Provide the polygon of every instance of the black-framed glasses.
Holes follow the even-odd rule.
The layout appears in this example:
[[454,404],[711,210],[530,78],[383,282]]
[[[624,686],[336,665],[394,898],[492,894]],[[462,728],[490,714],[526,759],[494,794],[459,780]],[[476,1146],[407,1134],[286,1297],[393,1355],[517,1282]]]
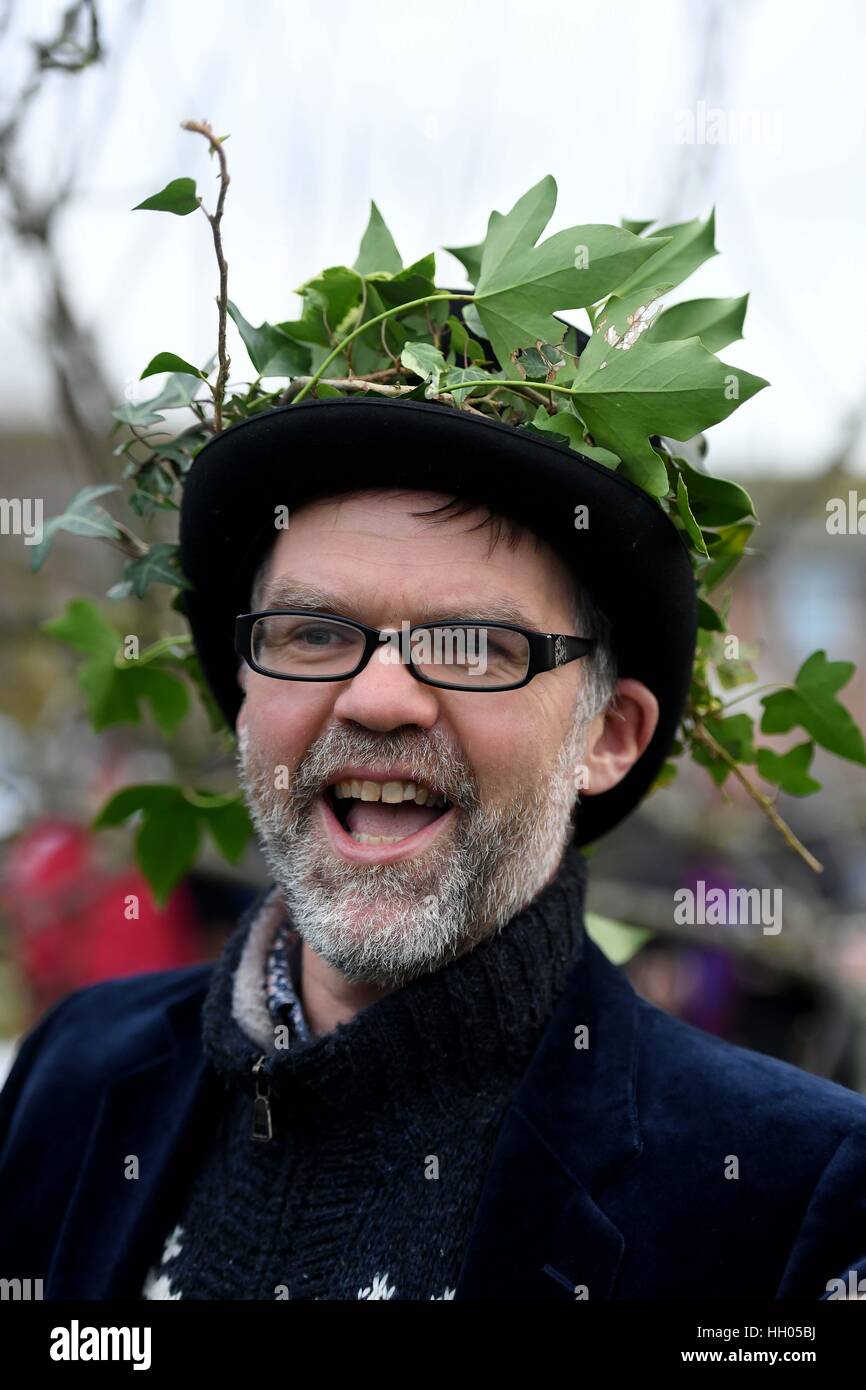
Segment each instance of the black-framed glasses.
[[384,652],[384,659],[405,664],[417,680],[441,688],[491,692],[521,688],[540,673],[559,668],[593,651],[597,640],[564,634],[541,633],[508,623],[446,620],[379,630],[351,619],[305,610],[270,609],[236,616],[235,651],[255,672],[278,679],[305,681],[334,681],[350,679],[361,672],[375,652]]

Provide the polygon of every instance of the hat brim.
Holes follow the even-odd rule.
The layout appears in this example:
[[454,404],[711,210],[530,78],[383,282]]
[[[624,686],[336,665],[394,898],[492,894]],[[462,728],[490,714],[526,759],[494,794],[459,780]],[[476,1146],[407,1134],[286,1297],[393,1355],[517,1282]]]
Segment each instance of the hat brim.
[[[232,728],[243,700],[233,642],[235,616],[248,610],[251,583],[266,546],[274,537],[275,507],[295,510],[314,497],[382,486],[443,492],[486,504],[544,537],[571,568],[611,622],[619,676],[641,680],[659,700],[659,722],[647,749],[619,785],[601,794],[582,794],[576,817],[576,843],[583,847],[605,834],[638,804],[660,771],[674,739],[690,688],[697,631],[697,592],[687,548],[674,525],[653,498],[615,472],[559,442],[439,403],[378,397],[310,399],[260,413],[218,435],[201,450],[186,476],[180,519],[180,563],[192,589],[183,591],[183,603],[205,678]],[[576,507],[587,507],[588,526],[575,528]]]

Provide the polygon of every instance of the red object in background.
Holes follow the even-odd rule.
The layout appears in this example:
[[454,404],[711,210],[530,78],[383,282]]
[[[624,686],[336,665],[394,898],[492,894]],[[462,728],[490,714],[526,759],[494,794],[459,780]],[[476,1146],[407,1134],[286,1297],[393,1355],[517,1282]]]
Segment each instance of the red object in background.
[[45,818],[32,826],[9,848],[3,876],[2,899],[12,930],[11,952],[33,990],[37,1013],[78,987],[112,977],[188,965],[202,960],[205,953],[192,896],[182,883],[172,894],[163,910],[156,907],[144,878],[134,867],[112,875],[98,864],[94,849],[95,834],[71,821]]

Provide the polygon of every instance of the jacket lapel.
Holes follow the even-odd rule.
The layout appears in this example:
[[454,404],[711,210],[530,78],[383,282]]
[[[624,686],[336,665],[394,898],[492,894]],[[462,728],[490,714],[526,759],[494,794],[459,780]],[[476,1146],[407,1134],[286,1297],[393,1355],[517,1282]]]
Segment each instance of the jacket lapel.
[[625,978],[589,937],[504,1121],[487,1175],[455,1292],[456,1300],[479,1299],[538,1301],[610,1298],[625,1247],[624,1237],[592,1197],[617,1169],[640,1153],[633,1082],[637,1035],[637,995]]
[[148,1062],[119,1072],[104,1092],[83,1156],[79,1180],[58,1237],[45,1288],[46,1299],[139,1298],[148,1262],[159,1252],[187,1176],[191,1178],[196,1155],[218,1114],[217,1090],[200,1048],[200,1008],[203,991],[199,987],[195,993],[170,1005],[159,1020],[160,1033]]

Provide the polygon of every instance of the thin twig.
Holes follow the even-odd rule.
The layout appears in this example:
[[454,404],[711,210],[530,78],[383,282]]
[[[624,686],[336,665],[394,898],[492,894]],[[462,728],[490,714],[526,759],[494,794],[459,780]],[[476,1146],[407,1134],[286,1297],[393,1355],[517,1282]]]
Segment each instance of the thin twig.
[[222,418],[223,404],[231,359],[226,352],[227,305],[228,295],[227,283],[228,269],[222,247],[221,224],[227,190],[230,181],[222,139],[215,136],[208,122],[183,121],[181,125],[183,129],[203,135],[209,141],[211,151],[216,151],[220,166],[220,189],[215,213],[209,213],[202,203],[200,205],[211,226],[215,251],[220,273],[220,286],[217,301],[219,318],[218,325],[218,373],[213,389],[214,413],[214,432],[219,433],[223,429]]
[[694,720],[693,735],[718,758],[722,760],[752,798],[779,831],[787,844],[817,873],[823,872],[823,866],[802,843],[778,813],[770,799],[751,783],[730,753],[716,740],[699,719]]

